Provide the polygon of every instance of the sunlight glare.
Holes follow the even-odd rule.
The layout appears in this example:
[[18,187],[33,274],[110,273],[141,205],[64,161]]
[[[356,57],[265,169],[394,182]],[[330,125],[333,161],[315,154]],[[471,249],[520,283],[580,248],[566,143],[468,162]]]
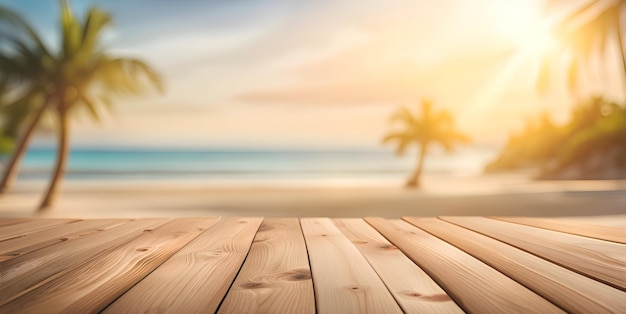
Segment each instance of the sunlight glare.
[[542,14],[539,6],[534,5],[530,2],[526,2],[515,5],[508,5],[504,4],[497,8],[498,22],[498,32],[513,43],[513,45],[525,54],[534,57],[541,57],[555,48],[556,43],[556,39],[553,35],[551,22]]
[[550,25],[544,21],[538,21],[533,26],[528,28],[526,33],[519,37],[520,49],[535,57],[540,57],[554,50],[557,42],[555,37],[553,36]]

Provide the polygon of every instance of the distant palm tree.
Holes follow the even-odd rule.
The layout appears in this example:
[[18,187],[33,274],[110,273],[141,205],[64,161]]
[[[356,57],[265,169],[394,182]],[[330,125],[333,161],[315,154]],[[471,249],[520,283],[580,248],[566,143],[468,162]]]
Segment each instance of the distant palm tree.
[[396,151],[397,155],[402,155],[408,146],[414,145],[419,147],[417,167],[406,183],[406,187],[419,187],[425,157],[433,144],[437,144],[442,145],[446,152],[451,152],[455,144],[460,143],[467,143],[470,141],[468,136],[456,130],[453,117],[447,110],[434,111],[432,102],[428,100],[422,100],[421,105],[418,105],[418,112],[414,113],[409,107],[401,107],[396,114],[392,115],[392,121],[399,121],[402,125],[402,129],[398,131],[393,131],[387,134],[383,139],[383,143],[394,142],[397,144]]
[[[554,51],[546,55],[541,66],[537,82],[538,89],[543,92],[549,88],[551,72],[565,68],[567,75],[567,87],[573,92],[577,87],[582,71],[594,63],[590,60],[595,57],[604,62],[606,58],[606,49],[616,42],[621,60],[624,78],[626,78],[626,50],[623,30],[625,26],[623,20],[626,14],[626,0],[588,0],[575,8],[561,20],[555,28],[555,34],[558,44]],[[554,10],[559,5],[572,3],[571,1],[561,0],[547,0],[548,9]],[[565,64],[560,62],[565,60]]]
[[81,23],[72,12],[67,0],[61,0],[61,43],[59,52],[46,64],[41,74],[45,83],[41,92],[45,95],[40,107],[42,111],[49,107],[56,118],[59,132],[57,155],[52,177],[39,210],[44,210],[52,205],[66,166],[69,150],[69,117],[81,108],[86,109],[97,120],[100,116],[101,107],[111,107],[111,96],[123,94],[129,95],[143,92],[150,84],[162,91],[162,84],[159,75],[141,60],[110,56],[98,45],[103,29],[111,23],[111,17],[106,13],[96,8],[90,9]]

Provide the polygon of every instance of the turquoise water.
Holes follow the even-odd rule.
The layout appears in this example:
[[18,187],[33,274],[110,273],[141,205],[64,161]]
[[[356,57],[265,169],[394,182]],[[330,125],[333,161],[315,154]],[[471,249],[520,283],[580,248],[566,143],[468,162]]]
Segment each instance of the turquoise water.
[[[404,178],[415,167],[415,158],[413,153],[399,159],[389,150],[353,150],[349,151],[331,150],[325,151],[281,150],[172,150],[96,149],[82,149],[78,148],[71,151],[66,176],[66,180],[90,180],[94,181],[107,180],[150,180],[251,181],[274,181],[279,180],[316,181],[345,180],[349,181],[396,180]],[[480,173],[485,163],[493,154],[487,150],[468,149],[453,155],[435,154],[427,159],[425,169],[426,175],[463,176],[476,175]],[[40,180],[48,178],[54,161],[55,153],[53,149],[30,149],[23,162],[20,180]]]

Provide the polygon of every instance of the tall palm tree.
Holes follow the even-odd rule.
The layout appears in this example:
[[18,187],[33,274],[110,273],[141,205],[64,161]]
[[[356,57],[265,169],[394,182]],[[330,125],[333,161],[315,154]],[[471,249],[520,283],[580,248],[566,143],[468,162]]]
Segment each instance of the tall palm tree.
[[40,108],[44,110],[49,107],[56,118],[58,126],[58,146],[56,159],[51,180],[38,210],[43,211],[52,205],[64,173],[69,152],[70,116],[81,109],[86,110],[97,120],[103,107],[108,108],[111,104],[111,96],[137,94],[145,91],[147,87],[153,86],[162,91],[162,83],[158,74],[141,60],[111,56],[105,52],[99,44],[102,32],[112,21],[110,15],[96,8],[89,9],[83,21],[79,21],[72,11],[67,0],[61,0],[61,42],[60,49],[49,64],[50,70],[45,71],[43,88],[45,96]]
[[392,116],[392,121],[397,121],[401,123],[402,129],[388,133],[383,139],[383,143],[392,142],[396,142],[396,154],[403,155],[407,147],[414,145],[418,147],[419,151],[416,169],[410,177],[406,184],[407,187],[419,187],[425,158],[433,144],[439,144],[444,148],[446,152],[451,152],[455,144],[460,143],[469,143],[469,137],[461,132],[457,131],[452,114],[445,110],[435,111],[431,101],[424,99],[418,106],[418,112],[414,113],[411,109],[405,106],[400,108],[397,113]]
[[[567,85],[571,92],[577,88],[582,74],[590,72],[591,59],[595,57],[605,62],[606,58],[607,48],[617,43],[624,77],[626,80],[626,48],[623,30],[625,26],[623,20],[626,14],[626,0],[589,0],[577,6],[562,19],[558,23],[554,30],[557,44],[554,50],[546,55],[541,65],[536,87],[541,91],[546,91],[550,86],[551,81],[550,74],[555,71],[565,70],[567,74]],[[553,11],[563,4],[571,4],[571,1],[561,0],[547,0],[548,9]]]

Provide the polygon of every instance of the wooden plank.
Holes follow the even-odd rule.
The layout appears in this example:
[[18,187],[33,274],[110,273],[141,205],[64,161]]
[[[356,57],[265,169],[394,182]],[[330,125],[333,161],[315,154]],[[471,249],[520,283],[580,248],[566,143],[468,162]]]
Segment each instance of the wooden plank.
[[144,232],[129,242],[122,244],[114,249],[102,252],[86,263],[76,268],[56,274],[53,279],[31,290],[10,302],[0,307],[0,312],[45,313],[88,313],[99,312],[152,271],[176,252],[212,225],[217,222],[220,218],[203,219],[187,218],[173,220],[157,227],[152,232]]
[[234,283],[219,309],[219,313],[315,313],[315,300],[307,252],[299,221],[296,217],[282,219],[265,219],[257,233],[247,257]]
[[558,219],[558,221],[565,221],[574,223],[593,224],[591,225],[607,226],[623,228],[626,228],[626,211],[622,214],[607,215],[595,216],[568,216],[560,217],[544,218],[547,219]]
[[569,221],[559,220],[557,221],[553,220],[525,217],[489,217],[491,218],[514,223],[540,228],[563,232],[576,235],[625,244],[626,244],[626,228],[578,223]]
[[152,229],[168,221],[168,219],[143,219],[130,222],[108,230],[91,234],[87,236],[62,242],[14,259],[0,263],[0,305],[4,304],[53,278],[54,274],[76,267],[89,260],[97,254],[115,247],[132,239],[144,232]]
[[200,235],[118,299],[107,308],[104,312],[113,313],[163,312],[182,313],[204,313],[215,312],[238,272],[248,252],[253,239],[262,220],[261,218],[224,218]]
[[406,221],[438,237],[470,254],[534,291],[569,312],[600,313],[616,313],[626,309],[626,292],[620,290],[569,270],[499,241],[469,230],[435,218],[425,218],[403,217]]
[[74,223],[58,225],[53,228],[5,241],[0,246],[0,263],[23,255],[58,243],[85,236],[95,232],[103,231],[128,222],[130,220],[110,219],[105,220],[101,219],[91,220],[79,221]]
[[17,224],[27,222],[33,220],[32,218],[0,218],[0,227],[2,227]]
[[302,218],[301,224],[308,250],[312,273],[317,305],[317,312],[322,313],[402,313],[401,309],[376,273],[357,249],[337,228],[328,218]]
[[55,227],[58,225],[76,222],[81,220],[73,219],[38,219],[22,223],[16,224],[11,225],[0,228],[0,242],[8,240],[25,236],[29,234]]
[[387,220],[380,218],[366,218],[366,221],[376,229],[424,270],[466,311],[474,313],[505,313],[516,312],[539,313],[559,313],[563,311],[527,288],[468,254],[438,238],[405,222],[398,220]]
[[408,313],[464,313],[437,283],[393,245],[362,219],[334,219],[333,221],[338,228],[359,250],[378,274],[404,311]]
[[626,245],[599,240],[548,230],[532,227],[481,217],[442,217],[442,219],[483,234],[509,244],[580,273],[601,281],[622,290],[626,290]]

